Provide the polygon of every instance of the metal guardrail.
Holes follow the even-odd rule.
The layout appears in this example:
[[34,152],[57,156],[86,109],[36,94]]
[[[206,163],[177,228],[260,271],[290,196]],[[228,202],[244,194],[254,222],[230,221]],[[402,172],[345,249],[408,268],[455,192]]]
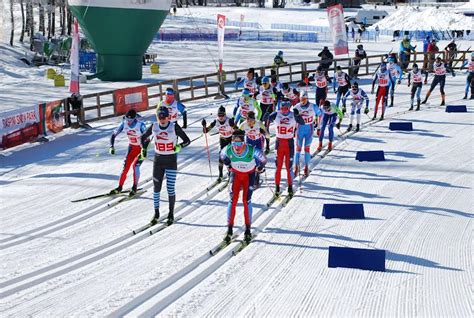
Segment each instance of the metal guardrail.
[[[148,87],[149,109],[154,108],[163,97],[167,87],[173,87],[176,93],[176,98],[182,102],[222,97],[222,94],[232,94],[240,91],[240,89],[235,89],[234,84],[238,77],[243,77],[247,73],[248,68],[226,71],[221,78],[218,72],[162,81],[146,85]],[[92,122],[117,116],[114,111],[114,90],[83,95],[83,114],[85,122]],[[315,71],[321,60],[313,60],[286,64],[277,68],[271,65],[255,67],[260,76],[270,75],[274,70],[281,83],[298,83]],[[386,54],[370,55],[360,61],[359,65],[354,65],[354,58],[335,58],[329,70],[333,72],[338,65],[350,74],[354,68],[359,67],[358,76],[373,75]],[[410,65],[415,62],[420,65],[426,65],[430,58],[427,54],[419,53],[412,53]],[[453,67],[459,69],[470,51],[459,51],[453,62]],[[66,117],[74,113],[68,107],[65,98],[63,102]],[[441,52],[435,56],[441,55],[444,60],[447,53]]]

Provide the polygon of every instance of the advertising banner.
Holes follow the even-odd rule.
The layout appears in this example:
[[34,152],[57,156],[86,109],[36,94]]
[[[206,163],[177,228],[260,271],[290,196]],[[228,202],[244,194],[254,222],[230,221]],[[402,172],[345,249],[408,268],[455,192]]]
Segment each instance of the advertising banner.
[[331,36],[334,48],[335,55],[348,54],[349,50],[348,49],[348,43],[345,25],[344,19],[343,6],[340,4],[336,4],[338,5],[331,6],[327,8],[329,24],[329,27],[331,31]]
[[129,109],[134,109],[138,112],[148,110],[148,92],[146,86],[137,86],[139,87],[134,87],[115,90],[114,95],[114,110],[116,115],[125,114]]

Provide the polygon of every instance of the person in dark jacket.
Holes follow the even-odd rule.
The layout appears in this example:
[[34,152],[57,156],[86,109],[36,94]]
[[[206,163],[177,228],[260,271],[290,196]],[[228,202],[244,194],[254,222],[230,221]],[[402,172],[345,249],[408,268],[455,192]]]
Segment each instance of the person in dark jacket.
[[362,44],[359,44],[356,49],[354,59],[353,57],[354,65],[353,75],[356,79],[357,78],[359,70],[359,66],[362,60],[366,58],[367,56]]
[[333,63],[334,56],[333,55],[329,50],[327,46],[324,46],[323,50],[317,56],[321,58],[320,64],[327,77],[329,80],[330,83],[332,81],[329,79],[328,72],[329,69]]

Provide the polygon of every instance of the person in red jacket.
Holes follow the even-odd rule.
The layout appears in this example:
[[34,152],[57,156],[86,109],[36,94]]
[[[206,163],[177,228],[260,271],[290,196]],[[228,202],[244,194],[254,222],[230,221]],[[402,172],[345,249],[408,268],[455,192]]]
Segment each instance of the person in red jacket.
[[433,70],[433,64],[435,60],[435,56],[439,51],[439,49],[436,44],[436,40],[434,39],[433,38],[431,42],[428,46],[428,49],[427,49],[429,57],[429,71],[432,72]]

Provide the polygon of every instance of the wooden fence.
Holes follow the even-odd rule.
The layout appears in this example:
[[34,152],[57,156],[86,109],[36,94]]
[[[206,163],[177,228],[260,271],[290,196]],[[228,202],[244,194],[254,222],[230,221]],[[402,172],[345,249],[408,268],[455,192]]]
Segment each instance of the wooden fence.
[[[155,108],[157,104],[163,97],[167,87],[172,87],[176,93],[176,98],[182,102],[213,98],[218,98],[224,94],[237,93],[240,89],[235,89],[234,84],[237,78],[245,76],[249,68],[235,70],[226,71],[221,81],[220,75],[218,72],[170,80],[166,80],[146,85],[148,88],[149,108]],[[96,93],[83,95],[83,112],[85,122],[91,122],[118,116],[114,111],[114,90]],[[266,75],[270,75],[272,70],[276,71],[279,81],[283,83],[297,83],[316,70],[321,61],[315,60],[291,63],[284,65],[276,69],[272,65],[256,67],[255,69],[261,76]],[[386,56],[385,54],[378,54],[369,56],[360,62],[358,76],[372,75]],[[354,58],[337,58],[334,62],[329,70],[335,71],[336,65],[350,73],[354,67]],[[466,58],[466,55],[472,51],[459,51],[453,62],[453,68],[459,69]],[[414,53],[411,57],[410,65],[415,62],[420,65],[420,69],[428,57],[422,53]],[[70,118],[71,112],[65,98],[63,102],[66,118]],[[446,51],[438,54],[444,59],[446,55]]]

